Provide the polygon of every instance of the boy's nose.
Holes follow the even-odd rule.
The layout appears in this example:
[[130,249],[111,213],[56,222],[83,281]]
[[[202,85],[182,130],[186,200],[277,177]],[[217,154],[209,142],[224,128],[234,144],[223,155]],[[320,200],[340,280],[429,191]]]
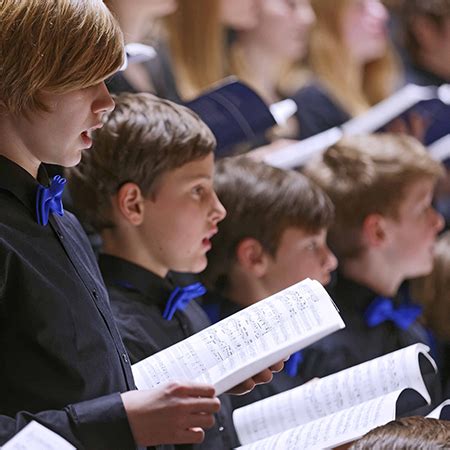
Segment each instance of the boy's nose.
[[220,201],[215,192],[213,198],[213,203],[212,214],[214,222],[217,223],[223,220],[226,216],[226,210],[222,203]]
[[336,269],[338,265],[338,261],[336,257],[332,251],[327,247],[325,247],[325,261],[324,265],[325,269],[331,272]]
[[110,94],[106,86],[105,82],[103,82],[98,85],[97,95],[93,103],[92,108],[93,113],[102,113],[111,111],[115,108],[115,103]]
[[445,222],[444,218],[440,212],[433,208],[432,211],[433,217],[432,224],[433,222],[433,227],[436,232],[436,234],[440,232],[444,228],[445,224]]

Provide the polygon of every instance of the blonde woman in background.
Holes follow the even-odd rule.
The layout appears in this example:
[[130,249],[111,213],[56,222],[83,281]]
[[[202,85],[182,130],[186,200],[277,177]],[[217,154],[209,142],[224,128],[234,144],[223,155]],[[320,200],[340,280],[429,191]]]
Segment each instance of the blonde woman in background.
[[[257,25],[250,29],[236,32],[235,39],[231,46],[231,69],[236,75],[250,86],[269,104],[279,101],[287,97],[286,88],[284,81],[292,70],[296,62],[301,60],[305,56],[308,45],[308,40],[311,28],[315,20],[315,15],[309,0],[259,0],[259,19]],[[284,126],[276,130],[273,137],[296,137],[298,133],[298,121],[294,118]]]
[[166,18],[167,32],[167,43],[178,90],[183,100],[189,100],[197,96],[211,85],[230,74],[230,68],[228,38],[230,30],[243,30],[255,27],[258,20],[257,0],[178,0],[178,9]]
[[237,32],[231,49],[233,71],[256,90],[269,103],[273,103],[285,97],[281,83],[283,76],[291,67],[296,62],[305,56],[308,45],[308,40],[311,28],[315,20],[315,15],[309,0],[259,0],[259,17],[258,24],[253,28]]
[[310,0],[317,18],[311,35],[308,62],[315,79],[310,85],[303,88],[293,96],[298,106],[298,117],[300,125],[300,138],[302,139],[343,123],[347,120],[362,113],[391,94],[398,83],[398,65],[389,40],[387,26],[389,17],[386,9],[380,0],[342,0],[335,2],[328,0]]

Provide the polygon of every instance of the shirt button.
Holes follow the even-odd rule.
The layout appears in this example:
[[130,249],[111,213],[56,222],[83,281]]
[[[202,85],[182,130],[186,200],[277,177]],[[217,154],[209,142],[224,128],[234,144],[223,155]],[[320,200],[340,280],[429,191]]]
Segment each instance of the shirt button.
[[127,354],[125,353],[123,353],[122,356],[123,359],[126,364],[129,364],[129,360]]
[[57,234],[60,240],[63,240],[64,238],[63,234],[59,231],[57,231]]
[[98,300],[98,295],[96,290],[93,290],[92,293],[93,297],[97,300]]

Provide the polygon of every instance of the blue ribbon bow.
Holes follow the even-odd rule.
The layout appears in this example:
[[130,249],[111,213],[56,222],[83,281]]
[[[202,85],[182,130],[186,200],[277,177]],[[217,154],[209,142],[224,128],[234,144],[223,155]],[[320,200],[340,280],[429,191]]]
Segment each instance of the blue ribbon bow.
[[301,351],[298,351],[290,356],[289,360],[285,362],[284,366],[285,368],[286,373],[291,377],[293,377],[297,376],[299,367],[302,363],[304,359],[303,355]]
[[52,180],[49,187],[39,185],[37,192],[36,203],[36,208],[37,222],[41,225],[45,226],[48,222],[50,213],[55,213],[63,217],[64,211],[62,200],[62,196],[67,180],[59,175],[55,175]]
[[183,310],[186,308],[190,301],[203,295],[206,293],[206,288],[199,282],[183,287],[176,287],[172,292],[166,304],[165,309],[163,313],[163,318],[167,320],[171,320],[177,310]]
[[366,323],[369,327],[374,327],[388,320],[392,321],[399,329],[406,330],[415,321],[422,311],[422,307],[417,305],[411,304],[400,305],[399,307],[395,308],[394,307],[392,299],[381,297],[376,297],[365,311],[364,316]]

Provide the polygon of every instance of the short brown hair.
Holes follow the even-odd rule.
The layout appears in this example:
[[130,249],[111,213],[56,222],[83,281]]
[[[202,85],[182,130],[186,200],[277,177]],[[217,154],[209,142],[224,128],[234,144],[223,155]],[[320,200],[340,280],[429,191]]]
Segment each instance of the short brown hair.
[[227,276],[236,260],[236,248],[243,239],[251,237],[259,241],[268,254],[275,256],[282,234],[289,227],[297,227],[309,232],[316,232],[331,225],[333,218],[334,208],[328,196],[310,180],[298,172],[281,170],[253,160],[248,157],[242,156],[219,160],[216,166],[215,187],[217,195],[227,211],[227,216],[218,226],[220,231],[213,239],[212,248],[208,254],[208,265],[202,276],[205,284],[221,293],[226,289],[228,281]]
[[101,0],[1,0],[0,8],[0,108],[16,114],[38,108],[44,110],[48,109],[38,98],[43,89],[55,93],[62,93],[94,85],[102,81],[120,68],[124,60],[123,37],[118,24]]
[[423,277],[412,280],[410,285],[412,298],[424,306],[423,316],[427,324],[439,339],[450,340],[450,331],[449,327],[450,319],[450,302],[448,301],[450,289],[450,230],[439,236],[434,249],[434,260],[433,269],[431,273]]
[[216,142],[212,133],[196,114],[187,108],[149,94],[123,94],[115,98],[116,109],[104,117],[104,127],[95,132],[93,148],[84,152],[81,162],[78,166],[67,171],[76,210],[84,221],[99,231],[105,228],[114,226],[110,214],[111,198],[125,182],[135,182],[147,197],[152,194],[160,177],[165,173],[180,167],[187,163],[204,157],[214,151]]
[[350,450],[415,450],[448,449],[450,445],[450,422],[448,421],[416,416],[391,421],[383,426],[377,427],[368,433],[350,447]]
[[378,134],[346,137],[330,148],[317,159],[306,166],[305,172],[327,192],[336,207],[336,219],[329,232],[330,244],[339,260],[357,256],[363,250],[360,234],[364,220],[369,214],[376,213],[396,218],[408,187],[414,182],[423,178],[436,179],[443,174],[442,165],[431,158],[421,143],[412,137],[399,134],[380,133]]

